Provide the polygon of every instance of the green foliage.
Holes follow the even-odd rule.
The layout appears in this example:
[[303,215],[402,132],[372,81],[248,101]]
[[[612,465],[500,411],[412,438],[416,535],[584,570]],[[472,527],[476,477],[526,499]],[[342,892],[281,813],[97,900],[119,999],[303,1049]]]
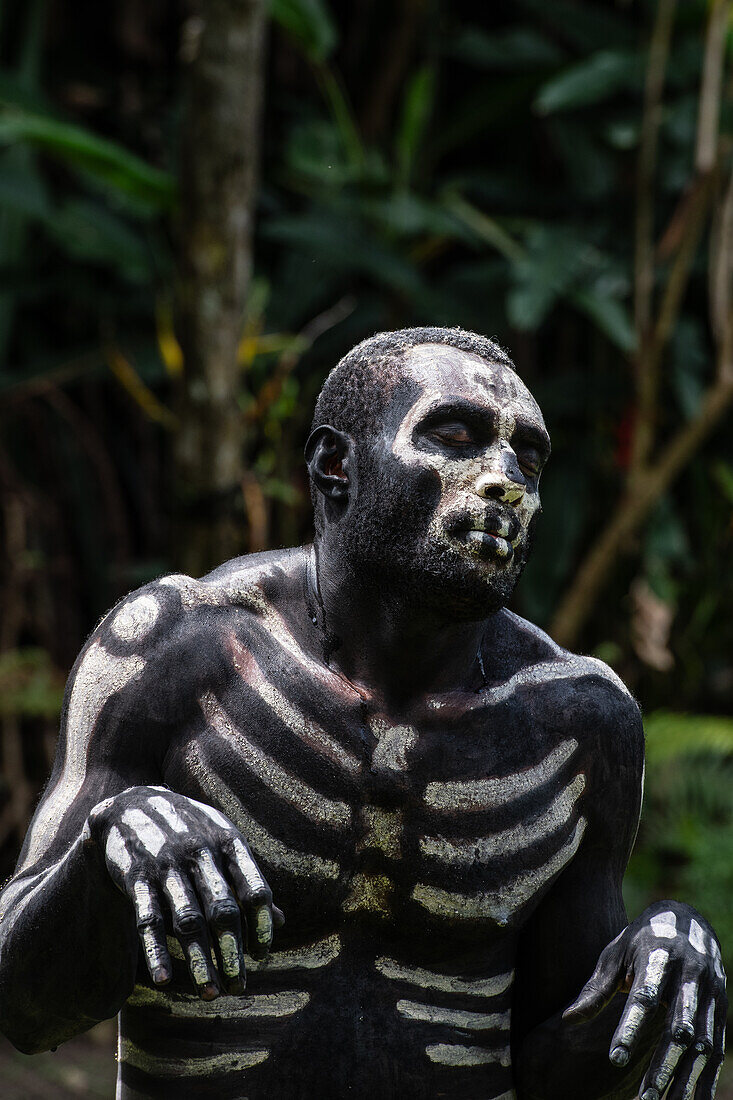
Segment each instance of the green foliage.
[[633,915],[655,899],[671,896],[695,905],[714,926],[722,943],[728,971],[733,965],[733,912],[729,903],[733,886],[733,864],[730,855],[733,838],[733,718],[656,711],[645,718],[648,764],[645,802],[640,830],[624,888]]
[[0,716],[57,718],[60,713],[63,694],[64,677],[53,665],[49,654],[44,650],[32,647],[0,652]]
[[337,42],[338,34],[335,24],[326,4],[321,0],[270,0],[270,11],[272,16],[298,43],[311,61],[324,62],[332,52]]

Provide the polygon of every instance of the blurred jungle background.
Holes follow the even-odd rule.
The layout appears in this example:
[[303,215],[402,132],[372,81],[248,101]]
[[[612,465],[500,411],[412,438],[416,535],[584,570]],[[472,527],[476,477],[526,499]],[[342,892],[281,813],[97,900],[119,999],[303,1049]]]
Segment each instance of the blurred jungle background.
[[[609,661],[644,704],[649,760],[644,818],[626,884],[630,912],[669,894],[696,905],[715,924],[733,968],[733,32],[730,0],[451,0],[203,0],[197,8],[171,0],[6,0],[0,7],[0,741],[0,875],[9,874],[52,759],[64,679],[85,637],[105,610],[130,589],[168,570],[201,574],[228,556],[309,538],[310,507],[301,455],[315,396],[329,368],[355,342],[376,330],[418,323],[461,325],[494,336],[509,349],[546,414],[555,452],[543,480],[545,516],[514,606],[564,643]],[[88,1038],[34,1062],[4,1052],[2,1096],[111,1095],[110,1031],[102,1029],[99,1049]]]

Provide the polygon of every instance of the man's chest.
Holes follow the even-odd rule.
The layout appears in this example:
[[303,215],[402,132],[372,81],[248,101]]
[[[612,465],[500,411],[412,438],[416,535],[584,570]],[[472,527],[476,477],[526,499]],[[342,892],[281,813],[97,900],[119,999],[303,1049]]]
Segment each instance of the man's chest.
[[583,797],[586,781],[577,741],[552,711],[552,694],[540,677],[527,691],[526,679],[509,679],[479,693],[434,697],[410,715],[389,713],[325,667],[303,656],[293,645],[264,631],[246,640],[231,633],[223,648],[229,674],[201,695],[197,720],[184,732],[173,760],[171,781],[179,791],[200,797],[221,809],[243,833],[272,888],[275,900],[299,929],[319,934],[365,923],[398,940],[416,937],[428,944],[448,929],[454,942],[471,942],[520,924],[576,852],[584,835]]

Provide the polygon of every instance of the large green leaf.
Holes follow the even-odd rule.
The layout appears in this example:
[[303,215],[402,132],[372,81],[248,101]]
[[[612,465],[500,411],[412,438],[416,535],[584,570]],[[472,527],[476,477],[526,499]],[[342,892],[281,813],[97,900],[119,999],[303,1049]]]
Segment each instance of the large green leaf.
[[397,183],[404,186],[410,178],[413,164],[429,120],[433,105],[435,89],[435,72],[433,67],[426,65],[417,70],[408,81],[402,108],[402,113],[396,136],[396,157],[398,169]]
[[534,28],[521,26],[491,34],[476,26],[462,28],[456,37],[447,43],[446,52],[460,61],[493,71],[500,71],[555,66],[563,60],[563,52],[558,45]]
[[61,121],[50,116],[32,113],[7,106],[0,116],[0,142],[9,145],[23,143],[33,146],[73,167],[81,169],[115,189],[163,209],[171,206],[175,192],[174,180],[169,174],[151,166],[119,145],[71,123]]
[[338,36],[335,24],[324,0],[270,0],[270,11],[272,16],[299,44],[309,58],[313,61],[321,62],[326,60],[334,49]]
[[626,51],[603,50],[582,61],[563,70],[543,85],[537,94],[534,105],[539,114],[543,114],[593,105],[611,98],[621,91],[636,90],[640,87],[643,76],[643,63],[638,54]]

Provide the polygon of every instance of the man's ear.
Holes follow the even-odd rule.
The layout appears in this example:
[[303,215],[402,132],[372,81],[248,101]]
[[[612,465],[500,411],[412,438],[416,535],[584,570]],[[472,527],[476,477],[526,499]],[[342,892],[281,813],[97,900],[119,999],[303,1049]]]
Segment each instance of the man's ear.
[[336,500],[345,500],[348,496],[351,480],[351,472],[353,453],[353,443],[348,435],[327,425],[323,425],[314,430],[307,441],[305,449],[305,457],[312,482],[327,499]]

